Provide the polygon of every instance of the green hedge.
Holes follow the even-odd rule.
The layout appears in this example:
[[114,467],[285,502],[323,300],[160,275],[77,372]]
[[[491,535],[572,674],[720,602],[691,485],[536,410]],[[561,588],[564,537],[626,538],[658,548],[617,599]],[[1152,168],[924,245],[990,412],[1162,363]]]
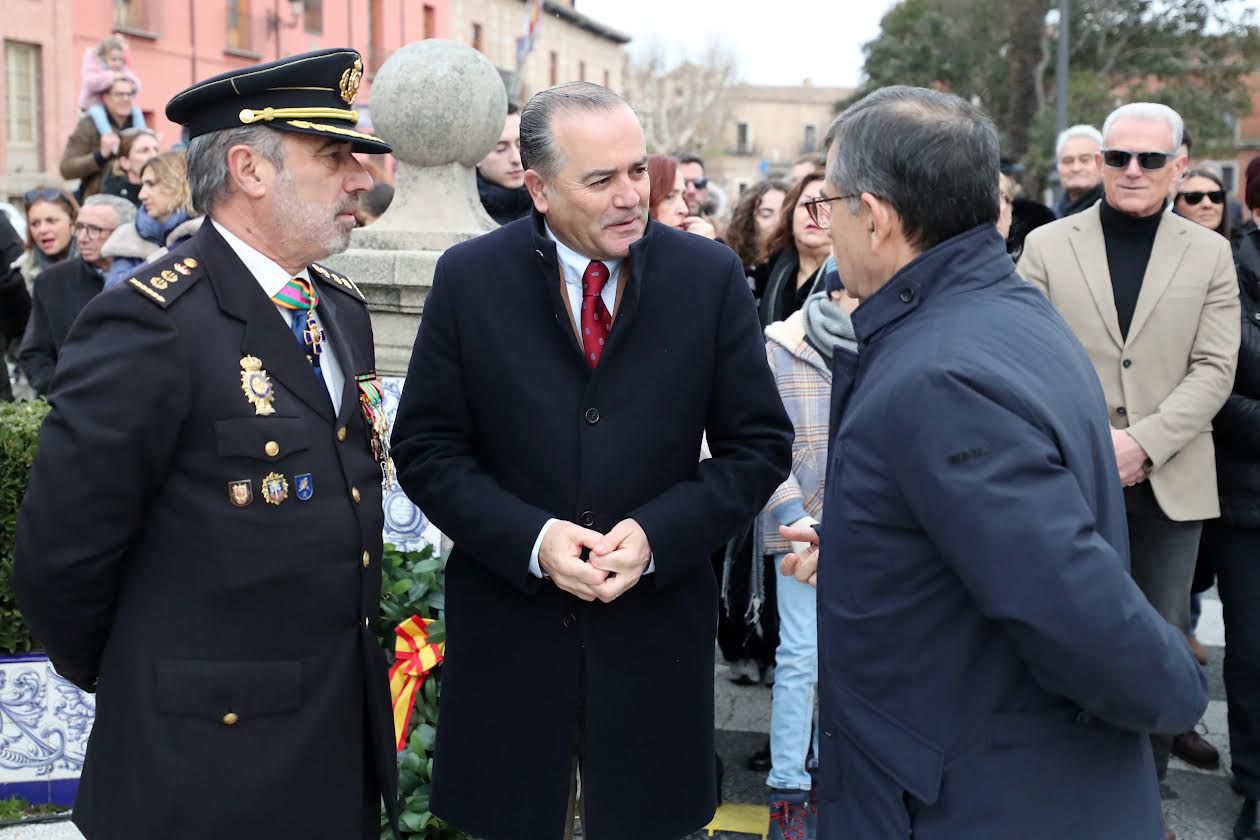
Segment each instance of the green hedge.
[[0,567],[0,653],[28,653],[35,645],[16,606],[12,586],[12,570],[17,514],[26,491],[30,470],[38,445],[40,427],[49,407],[43,400],[30,402],[0,403]]
[[[399,755],[399,781],[400,828],[403,840],[471,840],[469,836],[444,823],[429,812],[430,789],[440,690],[441,666],[426,677],[409,725],[407,747]],[[444,607],[444,567],[431,546],[417,552],[403,552],[386,545],[382,563],[383,578],[380,621],[378,633],[382,646],[389,652],[392,663],[396,626],[413,615],[436,620],[428,629],[429,641],[440,642],[445,638],[444,624],[441,618]],[[392,835],[383,816],[381,840],[391,840]]]

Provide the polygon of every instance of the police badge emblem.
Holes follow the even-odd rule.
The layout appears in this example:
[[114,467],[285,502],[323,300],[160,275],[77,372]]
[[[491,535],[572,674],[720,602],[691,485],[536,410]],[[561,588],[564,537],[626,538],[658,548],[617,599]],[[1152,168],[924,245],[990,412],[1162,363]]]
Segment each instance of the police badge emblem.
[[282,474],[272,472],[263,479],[262,488],[265,501],[270,504],[278,505],[288,498],[288,482]]
[[312,474],[303,474],[295,475],[295,494],[298,500],[303,501],[307,501],[311,499],[313,495],[313,481]]
[[339,86],[341,99],[348,105],[353,105],[360,86],[363,66],[360,59],[356,57],[352,66],[343,73]]
[[273,402],[274,398],[273,388],[267,373],[262,367],[262,363],[258,358],[251,356],[245,356],[239,361],[242,369],[241,378],[241,387],[244,394],[255,409],[256,415],[264,416],[274,414]]
[[234,507],[242,508],[250,505],[253,500],[251,480],[240,480],[238,481],[229,482],[228,486],[229,500]]

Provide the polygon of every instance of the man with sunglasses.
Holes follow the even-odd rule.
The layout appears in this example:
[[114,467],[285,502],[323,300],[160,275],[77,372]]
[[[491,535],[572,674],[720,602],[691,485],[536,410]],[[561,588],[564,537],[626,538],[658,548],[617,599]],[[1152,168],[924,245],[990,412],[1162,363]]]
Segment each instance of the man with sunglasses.
[[59,353],[73,323],[83,309],[103,288],[104,274],[111,260],[101,254],[103,245],[116,228],[135,220],[136,208],[128,200],[117,196],[97,194],[87,198],[72,228],[79,257],[61,261],[45,270],[34,287],[30,314],[17,362],[38,396],[47,396]]
[[[1118,474],[1124,486],[1133,578],[1156,610],[1179,630],[1188,630],[1190,590],[1203,520],[1219,516],[1211,421],[1231,392],[1240,338],[1238,291],[1229,241],[1182,217],[1164,211],[1170,187],[1184,172],[1188,159],[1180,150],[1184,123],[1175,111],[1157,103],[1132,103],[1114,111],[1103,126],[1104,144],[1099,156],[1104,175],[1104,200],[1089,210],[1038,229],[1029,235],[1018,271],[1047,295],[1087,350],[1104,389]],[[1165,777],[1172,738],[1152,735],[1158,776]]]

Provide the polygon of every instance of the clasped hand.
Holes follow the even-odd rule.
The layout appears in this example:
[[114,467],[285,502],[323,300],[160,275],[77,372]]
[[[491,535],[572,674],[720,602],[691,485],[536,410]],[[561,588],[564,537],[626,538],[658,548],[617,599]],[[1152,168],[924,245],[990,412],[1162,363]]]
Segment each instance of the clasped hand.
[[[609,604],[637,584],[651,560],[651,551],[646,534],[635,520],[626,518],[605,535],[566,521],[554,521],[546,531],[539,549],[539,566],[557,587],[588,602],[597,600]],[[581,559],[582,549],[589,549],[589,562]]]

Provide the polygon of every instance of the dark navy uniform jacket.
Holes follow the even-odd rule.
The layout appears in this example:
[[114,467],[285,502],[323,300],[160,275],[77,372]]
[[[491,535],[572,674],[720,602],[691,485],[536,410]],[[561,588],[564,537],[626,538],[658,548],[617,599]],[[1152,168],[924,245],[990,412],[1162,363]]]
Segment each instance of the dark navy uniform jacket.
[[[214,227],[207,223],[193,239],[118,287],[93,298],[74,325],[59,358],[40,446],[18,525],[14,573],[19,607],[59,671],[80,687],[96,691],[97,711],[73,819],[92,840],[258,840],[291,837],[335,839],[377,837],[381,795],[393,807],[396,773],[384,656],[376,640],[382,542],[381,476],[362,422],[354,376],[374,368],[372,331],[363,298],[348,279],[317,271],[320,318],[346,375],[342,403],[335,407],[276,308]],[[260,415],[242,390],[242,359],[255,356],[271,379],[274,414]]]
[[837,358],[833,386],[833,430],[818,577],[821,716],[820,836],[828,840],[965,839],[1150,840],[1163,837],[1160,802],[1147,732],[1185,732],[1206,709],[1206,683],[1181,634],[1156,613],[1130,578],[1126,518],[1101,388],[1087,355],[1043,295],[1018,277],[992,225],[965,232],[920,256],[854,312],[861,353]]

